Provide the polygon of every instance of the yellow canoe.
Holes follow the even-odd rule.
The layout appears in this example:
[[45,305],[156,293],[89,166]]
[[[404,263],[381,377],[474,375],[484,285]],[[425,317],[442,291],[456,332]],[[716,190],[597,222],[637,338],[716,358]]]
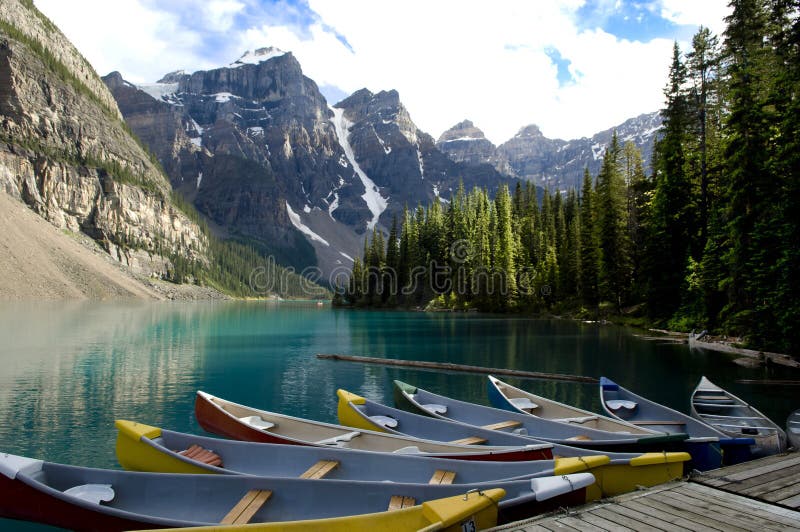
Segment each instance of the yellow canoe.
[[497,522],[497,504],[505,495],[504,489],[489,489],[484,491],[472,491],[462,495],[429,501],[420,505],[377,513],[326,519],[261,524],[229,525],[168,529],[163,530],[202,532],[216,531],[221,532],[239,531],[256,532],[263,531],[267,532],[282,531],[290,532],[301,531],[330,532],[429,532],[440,531],[455,532],[484,530],[495,526]]

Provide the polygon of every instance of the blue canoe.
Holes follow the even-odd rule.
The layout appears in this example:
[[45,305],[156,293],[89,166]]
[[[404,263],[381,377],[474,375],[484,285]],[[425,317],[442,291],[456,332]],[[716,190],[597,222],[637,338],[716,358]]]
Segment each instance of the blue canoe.
[[687,415],[635,394],[606,377],[600,377],[600,397],[604,410],[611,416],[636,425],[667,432],[681,432],[689,435],[690,439],[685,442],[693,458],[692,465],[696,470],[704,471],[719,468],[724,464],[729,465],[746,461],[752,459],[750,447],[756,442],[751,438],[731,438],[710,426]]

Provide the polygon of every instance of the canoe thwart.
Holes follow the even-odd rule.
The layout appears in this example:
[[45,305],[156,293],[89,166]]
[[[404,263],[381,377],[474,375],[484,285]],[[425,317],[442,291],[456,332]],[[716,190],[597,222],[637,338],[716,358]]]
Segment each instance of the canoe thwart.
[[487,442],[487,439],[475,436],[472,436],[461,439],[455,440],[448,442],[449,443],[463,445],[472,445],[483,444]]
[[409,507],[414,506],[416,500],[412,497],[403,496],[399,495],[391,496],[390,502],[388,508],[389,511],[396,510]]
[[534,402],[528,398],[521,397],[519,398],[508,398],[508,401],[515,407],[522,410],[533,410],[539,408],[539,405]]
[[606,400],[606,406],[610,409],[614,411],[622,410],[625,411],[632,411],[636,409],[638,405],[635,401],[625,400]]
[[272,491],[268,490],[257,490],[249,490],[227,515],[222,520],[219,524],[224,524],[228,525],[235,524],[247,524],[264,504],[272,496]]
[[300,478],[309,479],[320,479],[324,477],[339,465],[339,461],[325,460],[320,460],[313,465],[300,476]]
[[349,433],[345,434],[338,435],[330,438],[320,440],[314,443],[321,445],[328,445],[341,446],[345,443],[349,442],[355,437],[359,436],[362,433],[358,431],[354,431]]
[[452,471],[440,470],[436,470],[434,474],[430,479],[429,484],[452,484],[455,479],[456,473]]
[[499,430],[507,428],[517,427],[523,424],[517,420],[508,420],[506,421],[500,422],[492,424],[481,426],[485,429],[495,430]]
[[96,504],[100,504],[102,502],[110,502],[115,497],[115,492],[110,484],[84,484],[82,485],[74,486],[64,491],[65,494]]
[[193,443],[189,448],[178,453],[183,456],[192,460],[213,466],[219,467],[223,467],[223,462],[220,456],[216,453],[201,446]]
[[398,421],[390,416],[378,415],[370,416],[369,415],[369,419],[375,423],[383,427],[390,428],[394,428],[398,426]]
[[257,415],[252,415],[239,418],[242,422],[254,428],[261,430],[268,430],[274,428],[276,424],[263,419]]
[[435,404],[421,404],[422,407],[430,413],[443,415],[447,412],[447,408],[445,405]]

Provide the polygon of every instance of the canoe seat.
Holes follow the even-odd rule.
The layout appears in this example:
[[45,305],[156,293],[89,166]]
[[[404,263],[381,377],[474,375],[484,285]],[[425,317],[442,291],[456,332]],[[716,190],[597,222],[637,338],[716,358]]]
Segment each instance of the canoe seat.
[[320,440],[315,443],[319,445],[331,445],[341,447],[346,443],[350,441],[362,433],[358,431],[354,431],[349,433],[335,436],[330,438]]
[[404,496],[396,495],[391,497],[390,502],[388,508],[389,511],[396,510],[409,507],[414,506],[415,502],[415,498]]
[[325,460],[320,460],[313,465],[300,476],[300,478],[309,479],[320,479],[325,477],[325,476],[339,465],[339,461]]
[[384,427],[391,428],[397,427],[398,421],[390,416],[378,415],[373,416],[369,416],[370,420],[379,425]]
[[540,407],[528,398],[509,398],[508,401],[515,407],[519,409],[528,411],[533,410]]
[[452,484],[455,478],[456,473],[452,471],[440,470],[436,470],[435,472],[429,481],[429,484]]
[[522,424],[520,421],[512,420],[509,420],[501,422],[482,426],[482,428],[492,430],[500,430],[506,428],[518,427]]
[[576,423],[581,424],[598,419],[598,417],[593,415],[588,416],[578,417],[559,418],[555,418],[551,420],[566,423]]
[[567,441],[591,441],[591,438],[585,435],[578,435],[573,437],[567,438]]
[[111,485],[107,484],[84,484],[82,485],[74,486],[64,491],[65,494],[75,497],[94,504],[99,504],[102,502],[108,502],[114,499],[115,493]]
[[608,408],[613,411],[627,411],[631,412],[636,409],[639,405],[635,401],[623,400],[609,400],[605,402],[605,403]]
[[395,454],[421,454],[421,453],[420,449],[416,446],[407,446],[391,451]]
[[272,491],[268,490],[255,490],[249,490],[227,515],[220,522],[220,524],[230,525],[235,524],[247,524],[264,504],[272,496]]
[[666,420],[643,420],[641,421],[630,421],[630,423],[638,426],[641,425],[685,425],[686,423],[682,421]]
[[262,419],[259,415],[254,415],[252,416],[247,416],[239,418],[242,422],[254,428],[261,430],[268,430],[274,428],[276,424]]
[[469,437],[457,440],[452,441],[448,442],[452,444],[469,445],[485,444],[488,441],[484,438],[474,436]]
[[422,404],[421,407],[431,413],[443,415],[447,412],[447,408],[445,405],[435,404]]
[[190,459],[213,466],[219,467],[223,467],[223,462],[220,456],[212,451],[205,449],[201,446],[193,443],[188,449],[179,452],[178,454]]

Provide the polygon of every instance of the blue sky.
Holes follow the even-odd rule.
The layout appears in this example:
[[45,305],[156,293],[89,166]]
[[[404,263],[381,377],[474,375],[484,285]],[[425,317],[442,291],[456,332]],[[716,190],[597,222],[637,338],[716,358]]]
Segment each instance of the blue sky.
[[305,74],[315,80],[331,103],[365,86],[373,91],[396,89],[418,126],[435,136],[468,117],[496,144],[505,141],[525,125],[536,122],[547,136],[566,138],[585,137],[638,114],[660,109],[673,40],[686,44],[702,23],[719,34],[727,11],[726,0],[663,0],[641,1],[605,0],[496,0],[492,2],[461,0],[406,0],[402,2],[375,0],[126,0],[35,0],[36,5],[61,28],[101,75],[116,69],[132,82],[153,82],[169,71],[209,69],[229,64],[247,50],[272,45],[291,52],[299,59]]

